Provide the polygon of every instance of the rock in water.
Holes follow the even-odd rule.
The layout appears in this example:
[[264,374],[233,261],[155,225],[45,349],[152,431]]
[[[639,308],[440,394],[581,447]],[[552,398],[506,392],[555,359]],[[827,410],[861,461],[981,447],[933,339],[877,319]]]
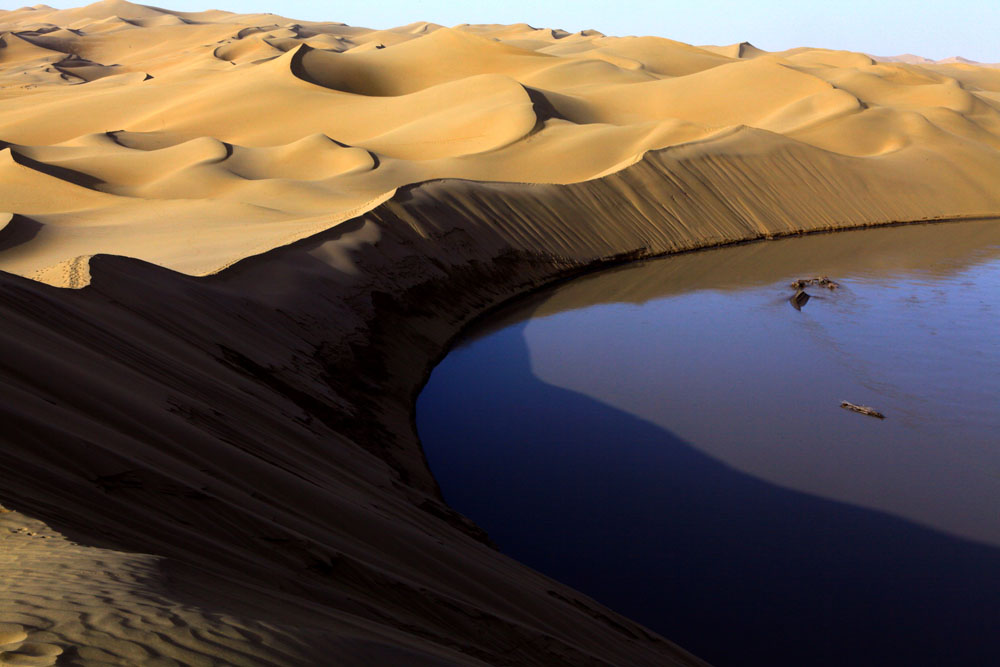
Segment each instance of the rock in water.
[[821,276],[812,278],[798,279],[791,283],[791,287],[797,290],[800,290],[807,286],[812,285],[824,287],[827,289],[832,290],[838,289],[840,285],[826,276]]
[[885,419],[885,415],[868,406],[857,405],[846,401],[842,401],[841,406],[842,408],[862,414],[880,419]]
[[801,310],[811,297],[810,295],[803,290],[799,289],[789,300],[790,302],[796,310]]

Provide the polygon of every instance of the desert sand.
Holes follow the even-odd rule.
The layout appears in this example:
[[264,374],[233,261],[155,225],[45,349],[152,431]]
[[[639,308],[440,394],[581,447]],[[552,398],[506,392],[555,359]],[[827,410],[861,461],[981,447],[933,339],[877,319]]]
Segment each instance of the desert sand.
[[894,223],[1000,217],[1000,69],[962,61],[938,62],[806,48],[771,54],[747,44],[697,47],[657,37],[612,37],[527,26],[414,24],[386,30],[217,11],[186,13],[108,0],[68,11],[39,6],[0,12],[0,438],[4,472],[0,491],[0,664],[553,664],[695,665],[697,657],[581,595],[500,554],[477,527],[445,506],[413,430],[413,401],[430,369],[457,333],[476,316],[526,290],[606,263],[798,233]]

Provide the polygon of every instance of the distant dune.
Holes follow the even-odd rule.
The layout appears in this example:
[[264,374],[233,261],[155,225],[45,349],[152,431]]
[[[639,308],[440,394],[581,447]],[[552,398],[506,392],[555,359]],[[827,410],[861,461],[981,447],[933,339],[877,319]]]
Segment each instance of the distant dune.
[[938,60],[937,61],[909,53],[896,56],[872,56],[875,61],[882,62],[898,62],[910,64],[926,65],[943,64],[962,64],[980,67],[986,67],[993,68],[1000,67],[1000,64],[994,63],[983,63],[967,59],[960,56],[954,56]]
[[0,428],[5,473],[0,492],[0,664],[552,664],[695,665],[699,659],[610,610],[500,554],[476,526],[444,505],[412,428],[413,398],[439,354],[468,320],[522,291],[607,262],[797,233],[904,222],[1000,217],[1000,69],[955,58],[942,61],[802,48],[771,54],[748,44],[697,47],[657,37],[617,37],[514,25],[408,25],[386,31],[218,11],[187,13],[108,0],[68,11],[39,6],[0,12]]

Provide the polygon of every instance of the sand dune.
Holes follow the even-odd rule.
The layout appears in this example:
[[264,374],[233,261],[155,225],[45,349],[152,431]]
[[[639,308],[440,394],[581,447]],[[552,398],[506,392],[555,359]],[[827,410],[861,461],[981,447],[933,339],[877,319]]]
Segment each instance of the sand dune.
[[[660,38],[613,38],[594,31],[573,34],[526,25],[444,27],[423,23],[375,31],[335,24],[295,22],[275,15],[247,16],[218,12],[183,13],[117,1],[70,10],[24,9],[4,14],[0,111],[0,138],[17,146],[15,153],[77,173],[68,182],[119,197],[101,200],[80,191],[57,198],[63,211],[25,202],[16,213],[64,215],[86,209],[85,219],[117,220],[115,241],[97,226],[74,217],[74,243],[39,247],[35,264],[0,262],[0,266],[24,275],[86,253],[125,254],[196,274],[208,274],[239,259],[248,246],[237,231],[227,240],[210,232],[255,209],[246,219],[275,221],[253,247],[287,240],[286,228],[300,220],[355,209],[409,183],[441,178],[567,183],[602,175],[651,151],[706,138],[742,125],[767,130],[834,153],[878,158],[900,151],[928,151],[944,162],[953,151],[979,153],[977,163],[991,162],[1000,132],[998,72],[961,63],[878,62],[862,54],[802,48],[771,55],[745,43],[724,47],[695,47]],[[176,248],[158,239],[142,247],[140,225],[152,215],[136,215],[149,201],[170,201],[174,210],[197,209],[197,228],[222,245],[199,259],[177,257]],[[318,134],[331,139],[313,151],[301,141]],[[84,150],[81,141],[111,132],[120,145],[92,140]],[[209,214],[191,200],[226,202]],[[64,226],[63,218],[38,218],[41,225]],[[973,177],[989,190],[991,172]],[[31,188],[43,200],[46,184]]]
[[0,664],[320,664],[507,664],[699,664],[697,658],[587,598],[500,555],[473,524],[444,505],[412,428],[413,398],[438,355],[462,326],[488,308],[532,287],[610,261],[796,233],[911,221],[1000,217],[1000,70],[957,59],[886,58],[806,47],[770,54],[748,43],[697,47],[657,37],[618,37],[529,26],[412,24],[385,30],[211,10],[193,13],[108,0],[66,11],[39,5],[0,13],[0,377],[5,477],[0,502]]

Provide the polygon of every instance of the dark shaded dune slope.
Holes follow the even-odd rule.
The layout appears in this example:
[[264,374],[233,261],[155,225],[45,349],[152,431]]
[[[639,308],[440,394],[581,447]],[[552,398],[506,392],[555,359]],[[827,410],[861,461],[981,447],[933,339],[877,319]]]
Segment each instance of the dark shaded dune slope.
[[[0,494],[4,506],[44,520],[82,544],[159,555],[160,606],[172,600],[212,612],[268,622],[284,662],[313,661],[362,633],[371,649],[340,654],[343,662],[507,664],[698,664],[698,660],[645,629],[496,552],[475,526],[443,505],[413,429],[413,400],[428,371],[459,329],[477,315],[525,290],[609,262],[779,235],[925,219],[998,215],[995,196],[970,189],[964,209],[936,206],[935,183],[876,174],[876,166],[743,128],[708,148],[663,150],[603,179],[565,186],[436,181],[405,188],[384,205],[324,233],[237,263],[213,277],[193,278],[140,261],[101,254],[90,259],[91,284],[80,291],[59,289],[0,273],[0,365],[3,369],[2,436],[7,473]],[[745,147],[740,156],[727,154],[732,135]],[[784,196],[787,182],[795,182],[796,197]],[[662,602],[683,609],[684,599]]]

